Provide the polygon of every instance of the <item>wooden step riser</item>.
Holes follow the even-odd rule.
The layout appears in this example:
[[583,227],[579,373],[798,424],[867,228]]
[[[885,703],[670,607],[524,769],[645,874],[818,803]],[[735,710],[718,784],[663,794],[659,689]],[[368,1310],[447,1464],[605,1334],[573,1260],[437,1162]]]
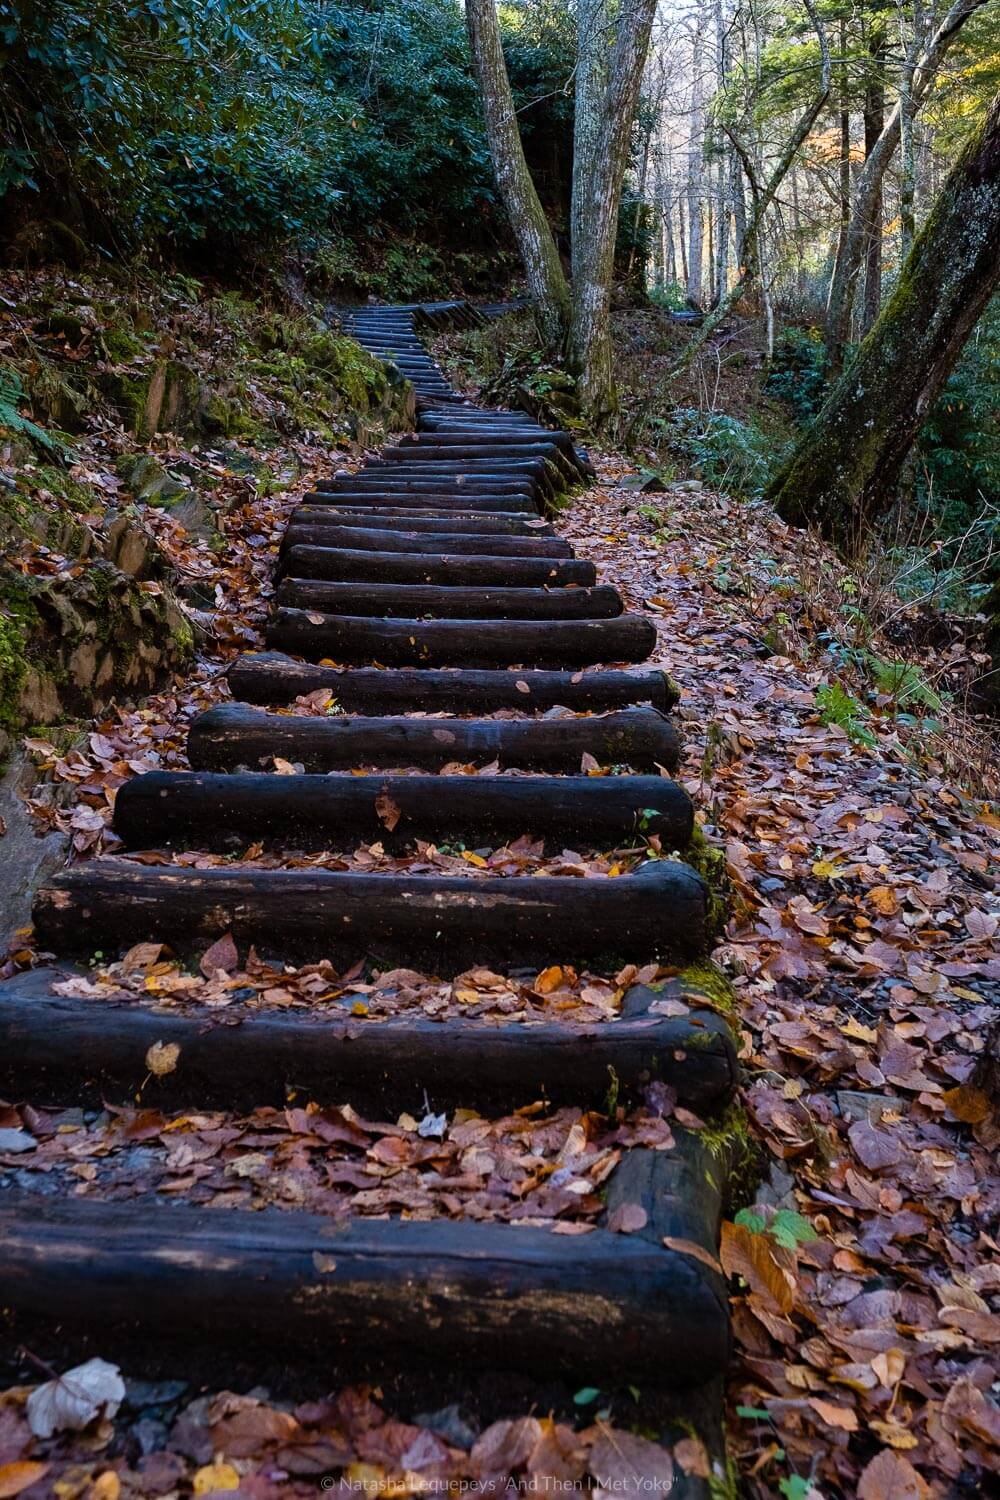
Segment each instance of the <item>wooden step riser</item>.
[[[734,1043],[728,1029],[712,1011],[696,1010],[681,1018],[652,1017],[575,1027],[562,1022],[497,1025],[458,1018],[444,1023],[404,1017],[375,1022],[273,1009],[243,1014],[237,1005],[226,1009],[229,1023],[238,1014],[241,1024],[206,1025],[204,1014],[158,1011],[132,1001],[79,1001],[55,994],[51,984],[64,980],[61,971],[37,970],[0,987],[0,1089],[7,1098],[30,1098],[37,1107],[102,1107],[106,1103],[127,1104],[140,1094],[146,1107],[173,1110],[282,1108],[292,1096],[326,1105],[350,1105],[368,1118],[395,1118],[406,1109],[420,1117],[428,1104],[437,1112],[469,1107],[502,1115],[540,1098],[553,1107],[605,1108],[612,1077],[622,1106],[637,1103],[649,1079],[656,1078],[676,1092],[679,1102],[706,1117],[724,1108],[734,1093],[737,1071]],[[179,1047],[177,1066],[169,1073],[150,1077],[145,1055],[157,1043]]]
[[[100,1321],[102,1357],[126,1365],[155,1351],[159,1371],[188,1374],[201,1355],[208,1328],[213,1349],[273,1365],[276,1353],[324,1374],[363,1346],[389,1356],[480,1362],[487,1348],[493,1366],[557,1372],[606,1384],[648,1372],[664,1383],[693,1384],[721,1372],[729,1349],[722,1279],[692,1256],[600,1229],[579,1237],[508,1225],[360,1220],[341,1225],[329,1217],[277,1210],[197,1209],[178,1204],[63,1203],[35,1194],[9,1194],[0,1207],[0,1228],[5,1246],[0,1299],[17,1316],[17,1337],[31,1347],[40,1331],[61,1327],[67,1365],[93,1351],[77,1341]],[[706,1233],[694,1213],[677,1214],[678,1241]]]
[[205,711],[192,722],[188,736],[188,757],[193,770],[269,769],[274,756],[316,772],[372,765],[390,767],[416,766],[437,770],[450,763],[488,765],[497,760],[502,768],[578,773],[584,753],[591,755],[602,765],[625,765],[637,771],[675,770],[681,750],[677,733],[670,721],[653,709],[636,709],[577,719],[469,719],[369,718],[272,714],[238,704],[224,704]]
[[297,775],[151,772],[126,782],[117,792],[113,827],[126,848],[181,847],[225,850],[257,842],[296,849],[329,849],[345,837],[400,848],[417,837],[436,841],[460,839],[469,847],[501,844],[528,834],[558,848],[609,849],[657,836],[666,850],[686,848],[693,828],[693,808],[689,796],[677,784],[662,776],[546,777]]
[[511,511],[478,514],[466,505],[462,508],[425,506],[413,507],[372,506],[359,501],[357,506],[338,508],[302,503],[291,513],[290,522],[308,525],[340,525],[355,530],[383,530],[400,525],[407,531],[427,534],[448,533],[467,535],[517,535],[544,538],[555,535],[551,525],[539,518]]
[[280,608],[264,633],[267,646],[315,661],[327,659],[344,664],[379,664],[402,667],[499,667],[519,665],[552,668],[583,668],[599,662],[640,662],[647,659],[655,648],[656,630],[648,616],[625,615],[610,621],[473,621],[387,621],[327,615]]
[[659,670],[570,672],[529,670],[513,671],[342,669],[306,663],[278,653],[239,656],[227,673],[232,697],[245,703],[284,705],[317,690],[328,690],[347,712],[378,713],[432,712],[489,713],[501,709],[543,712],[558,705],[582,712],[602,712],[646,703],[666,714],[677,701],[677,691],[667,674]]
[[476,534],[443,532],[427,533],[405,530],[405,522],[400,522],[397,529],[366,528],[363,538],[356,531],[333,522],[310,525],[294,521],[288,526],[280,553],[285,556],[290,548],[302,544],[300,539],[304,534],[320,536],[322,546],[350,551],[422,554],[430,558],[445,555],[465,555],[483,558],[511,558],[570,559],[573,555],[572,547],[565,539],[555,536],[497,536],[485,541]]
[[445,475],[421,479],[396,473],[389,475],[383,469],[371,472],[364,470],[325,481],[317,480],[314,485],[317,493],[335,495],[360,489],[367,491],[383,491],[390,483],[393,492],[423,494],[434,492],[453,494],[458,498],[475,496],[477,506],[486,496],[511,495],[525,496],[533,493],[533,484],[527,479],[500,477],[482,479],[468,475]]
[[360,875],[316,869],[309,871],[219,867],[193,871],[181,866],[148,867],[122,859],[97,861],[64,872],[36,893],[33,916],[41,946],[63,954],[103,953],[142,941],[160,941],[193,955],[229,931],[242,949],[253,942],[261,953],[316,962],[327,957],[337,966],[366,955],[377,963],[398,962],[430,973],[453,974],[472,964],[544,964],[564,961],[569,953],[576,961],[688,961],[702,954],[706,944],[707,895],[701,880],[686,866],[663,860],[634,875],[586,879],[539,877],[524,879]]
[[520,590],[546,588],[557,591],[572,585],[590,589],[597,581],[593,564],[575,559],[536,557],[517,558],[464,555],[437,557],[429,553],[412,555],[390,551],[365,552],[360,550],[296,544],[283,556],[278,575],[346,583],[368,581],[375,584],[478,588],[489,587]]
[[367,509],[376,512],[397,512],[420,511],[430,508],[446,513],[481,515],[485,520],[494,515],[524,520],[542,519],[534,500],[525,495],[497,495],[481,496],[462,491],[439,493],[417,491],[373,490],[358,489],[339,492],[317,490],[303,495],[303,505],[333,517],[341,510]]
[[309,577],[285,577],[274,597],[278,606],[320,611],[357,617],[509,620],[584,619],[615,618],[623,613],[622,597],[610,586],[587,588],[473,587],[383,583],[360,583],[327,581]]

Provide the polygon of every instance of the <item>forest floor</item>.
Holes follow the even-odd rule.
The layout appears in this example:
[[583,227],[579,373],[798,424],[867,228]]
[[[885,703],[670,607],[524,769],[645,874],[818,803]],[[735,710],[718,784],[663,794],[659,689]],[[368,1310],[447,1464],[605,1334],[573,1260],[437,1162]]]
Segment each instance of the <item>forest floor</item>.
[[[746,1109],[761,1147],[761,1185],[748,1196],[757,1218],[726,1228],[722,1256],[732,1283],[737,1353],[730,1390],[729,1433],[746,1494],[798,1500],[839,1495],[878,1500],[982,1494],[1000,1458],[1000,1416],[991,1400],[999,1341],[997,1098],[981,1065],[1000,990],[996,888],[1000,835],[985,732],[941,693],[930,716],[908,655],[880,692],[864,697],[829,653],[849,577],[827,552],[778,523],[768,510],[685,480],[649,496],[619,486],[634,466],[605,457],[597,485],[576,499],[558,526],[661,631],[657,660],[679,680],[687,756],[682,774],[708,839],[725,850],[732,909],[715,956],[737,988]],[[349,1390],[296,1407],[256,1391],[247,1396],[135,1383],[120,1417],[82,1438],[32,1439],[25,1417],[25,1386],[0,1394],[0,1494],[91,1498],[234,1490],[255,1499],[313,1493],[321,1473],[410,1493],[428,1480],[559,1473],[613,1477],[616,1453],[650,1474],[666,1461],[658,1445],[628,1431],[628,1404],[581,1391],[577,1425],[544,1412],[483,1428],[455,1412],[437,1424],[396,1420],[378,1391]],[[226,547],[211,547],[164,514],[155,518],[156,539],[179,574],[204,588],[198,665],[191,675],[133,707],[110,709],[68,748],[36,735],[27,744],[44,778],[31,804],[40,829],[63,828],[80,859],[116,846],[108,827],[117,787],[142,770],[183,767],[185,730],[194,713],[226,696],[225,663],[260,640],[276,546],[293,499],[254,493],[237,474],[219,476],[232,498],[219,520]],[[129,991],[148,1004],[224,1014],[232,1004],[311,1008],[378,1018],[407,1008],[500,1021],[556,1014],[572,1021],[613,1020],[627,974],[577,974],[568,964],[513,981],[480,969],[448,983],[411,971],[270,968],[253,957],[212,950],[193,973],[156,945],[116,964],[98,957],[76,990],[96,997]],[[0,1172],[32,1170],[10,1132],[44,1138],[37,1169],[95,1192],[116,1149],[151,1143],[141,1170],[113,1190],[139,1192],[154,1169],[169,1192],[267,1194],[268,1169],[248,1178],[223,1170],[234,1139],[259,1154],[295,1151],[314,1121],[200,1118],[185,1125],[196,1152],[170,1156],[176,1123],[143,1109],[61,1128],[11,1104],[0,1120]],[[574,878],[623,869],[656,849],[550,856],[523,842],[498,851],[420,846],[404,860],[368,844],[338,867],[503,873],[542,868]],[[368,1211],[429,1212],[414,1121],[389,1129],[341,1117],[327,1122],[330,1142],[353,1135],[365,1154],[337,1183],[337,1200],[405,1166],[399,1203],[374,1198]],[[526,1172],[519,1126],[492,1121],[483,1137],[455,1119],[435,1152],[462,1163],[454,1201],[432,1211],[487,1213],[482,1186],[501,1156],[512,1179]],[[575,1188],[576,1204],[538,1194],[531,1212],[586,1233],[588,1192]],[[590,1122],[555,1116],[532,1150],[558,1157]],[[599,1144],[611,1153],[637,1132],[670,1133],[666,1120],[636,1114]],[[694,1440],[675,1445],[674,1460],[697,1471],[703,1459]],[[304,474],[330,461],[327,447],[298,452]],[[26,933],[5,972],[36,961]],[[899,655],[874,633],[869,648],[881,660]],[[256,845],[243,857],[258,864],[272,858]]]

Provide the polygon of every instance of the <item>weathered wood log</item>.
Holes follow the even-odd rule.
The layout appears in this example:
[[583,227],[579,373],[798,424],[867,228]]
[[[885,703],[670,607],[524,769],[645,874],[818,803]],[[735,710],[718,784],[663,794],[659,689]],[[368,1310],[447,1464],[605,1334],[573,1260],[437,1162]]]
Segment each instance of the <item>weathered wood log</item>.
[[[368,580],[385,584],[467,587],[499,586],[510,588],[560,588],[570,585],[590,587],[597,581],[593,563],[566,557],[513,557],[471,554],[445,555],[361,550],[361,533],[358,538],[354,548],[340,548],[295,544],[283,555],[279,573],[301,578],[347,582]],[[489,547],[490,538],[483,545]]]
[[583,667],[599,662],[639,662],[648,658],[655,646],[656,629],[647,616],[627,614],[611,620],[583,621],[477,621],[469,626],[460,621],[375,620],[365,617],[324,615],[311,610],[279,609],[265,630],[266,645],[314,660],[329,659],[346,664],[378,663],[393,666],[443,667],[448,666],[491,667],[502,666]]
[[432,507],[370,507],[360,500],[356,506],[340,508],[300,504],[288,520],[311,525],[340,525],[355,530],[383,530],[397,526],[412,532],[476,535],[517,535],[543,537],[555,535],[551,525],[538,517],[516,512],[480,513],[468,508]]
[[591,753],[601,765],[628,765],[636,770],[675,769],[679,761],[679,737],[668,718],[653,708],[637,708],[579,718],[485,719],[370,718],[345,716],[271,714],[236,703],[222,703],[198,715],[191,723],[187,743],[189,763],[196,770],[233,770],[242,765],[255,771],[276,756],[312,771],[351,769],[365,765],[439,768],[452,762],[489,764],[497,759],[503,768],[555,771],[579,771],[582,754]]
[[498,435],[489,441],[476,438],[467,438],[451,444],[438,442],[434,433],[426,437],[382,449],[382,456],[391,462],[407,463],[415,459],[424,462],[445,462],[483,459],[534,458],[543,460],[550,465],[553,479],[557,476],[563,485],[578,484],[584,476],[582,471],[557,442],[533,440],[522,444],[515,436]]
[[252,943],[267,954],[313,961],[328,957],[336,964],[368,955],[375,961],[400,961],[441,974],[458,972],[470,962],[533,963],[695,958],[706,942],[706,886],[690,867],[673,861],[651,862],[634,875],[581,879],[540,876],[529,879],[355,874],[337,871],[232,867],[147,866],[124,859],[102,859],[62,871],[36,893],[32,914],[40,943],[58,952],[78,954],[144,941],[161,941],[192,954],[229,931],[239,945]]
[[[637,1370],[652,1373],[659,1383],[697,1383],[722,1372],[728,1351],[726,1315],[709,1272],[692,1257],[603,1229],[572,1237],[534,1228],[446,1221],[344,1220],[296,1211],[197,1208],[175,1203],[110,1203],[7,1191],[0,1206],[0,1227],[5,1247],[0,1300],[15,1316],[19,1337],[34,1347],[57,1327],[66,1364],[87,1356],[99,1306],[101,1355],[126,1365],[156,1349],[157,1369],[186,1375],[204,1356],[206,1329],[212,1329],[212,1347],[233,1357],[274,1363],[276,1356],[328,1373],[372,1347],[421,1359],[481,1361],[485,1348],[499,1366],[559,1372],[604,1383],[635,1378]],[[681,1239],[706,1233],[691,1221]]]
[[335,494],[354,491],[358,489],[380,491],[390,486],[393,493],[421,493],[436,492],[446,495],[452,493],[462,496],[518,495],[523,497],[534,493],[534,487],[529,478],[485,477],[463,474],[451,474],[420,478],[401,474],[398,469],[390,475],[384,467],[374,471],[361,470],[352,474],[328,480],[317,480],[315,486],[317,492]]
[[274,597],[278,606],[329,612],[336,615],[399,618],[525,620],[613,618],[623,614],[622,598],[611,586],[580,588],[559,586],[558,578],[552,579],[553,587],[471,587],[409,583],[330,581],[308,576],[285,576]]
[[230,689],[235,699],[256,704],[288,704],[298,697],[322,689],[330,691],[345,711],[390,713],[410,711],[472,713],[510,709],[540,712],[559,705],[580,711],[601,711],[646,703],[666,714],[679,698],[675,684],[663,670],[574,672],[533,670],[519,671],[341,669],[300,662],[280,653],[264,652],[239,656],[227,672]]
[[451,451],[469,456],[496,456],[511,452],[531,452],[550,457],[554,450],[565,473],[577,482],[587,477],[587,471],[568,433],[543,429],[525,431],[517,429],[499,430],[485,425],[474,428],[469,425],[459,431],[433,430],[427,433],[415,433],[402,437],[391,452],[412,450],[418,453],[434,452],[444,455]]
[[431,508],[445,513],[511,516],[528,520],[541,519],[534,499],[525,494],[483,494],[458,491],[397,491],[391,488],[377,489],[360,486],[346,491],[313,490],[304,495],[303,502],[312,508],[333,516],[338,510],[363,508],[388,512],[418,512]]
[[[681,1252],[704,1266],[717,1259],[719,1226],[723,1215],[731,1163],[725,1150],[710,1151],[696,1133],[678,1129],[675,1133],[675,1148],[670,1151],[638,1150],[627,1152],[608,1184],[606,1222],[627,1205],[638,1205],[646,1211],[646,1223],[636,1234],[657,1246],[666,1240],[691,1246],[691,1250]],[[721,1306],[726,1304],[726,1293],[720,1266],[715,1272],[709,1271]],[[692,1222],[696,1229],[693,1235],[689,1232]]]
[[429,534],[401,529],[366,530],[361,548],[357,532],[337,525],[308,526],[293,519],[287,528],[283,545],[285,550],[300,543],[300,539],[306,532],[310,536],[319,535],[323,546],[369,552],[377,551],[435,556],[460,554],[496,558],[573,558],[573,549],[565,539],[557,536],[498,536],[485,543],[477,536],[450,532]]
[[[293,1089],[301,1098],[335,1106],[347,1103],[374,1118],[395,1117],[402,1110],[422,1111],[426,1097],[435,1110],[463,1107],[507,1112],[541,1097],[556,1107],[602,1108],[613,1076],[619,1102],[629,1106],[654,1077],[674,1089],[683,1105],[707,1114],[726,1106],[734,1091],[737,1069],[732,1034],[712,1012],[585,1025],[560,1020],[498,1026],[462,1017],[442,1023],[411,1016],[364,1022],[350,1016],[228,1006],[224,1017],[159,1011],[132,998],[89,1000],[58,995],[51,987],[67,978],[60,970],[34,970],[0,985],[0,1090],[8,1098],[29,1097],[36,1106],[102,1106],[104,1102],[125,1103],[140,1093],[149,1108],[250,1110],[263,1105],[282,1107]],[[169,1074],[150,1077],[145,1055],[156,1042],[180,1047],[177,1065]]]
[[262,773],[152,772],[129,780],[117,792],[113,827],[127,848],[166,846],[225,849],[258,841],[294,848],[322,849],[331,847],[339,833],[399,848],[417,836],[436,840],[454,837],[476,844],[513,839],[526,834],[580,847],[604,849],[644,835],[658,835],[664,848],[683,849],[693,829],[693,807],[685,790],[662,776],[558,777],[275,775]]

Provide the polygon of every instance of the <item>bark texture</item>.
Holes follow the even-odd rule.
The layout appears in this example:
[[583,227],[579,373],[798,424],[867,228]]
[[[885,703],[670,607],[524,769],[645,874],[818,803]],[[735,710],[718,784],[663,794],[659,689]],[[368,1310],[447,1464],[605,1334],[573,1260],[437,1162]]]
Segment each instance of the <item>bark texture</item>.
[[895,291],[787,465],[772,484],[771,496],[784,520],[799,525],[815,524],[843,550],[853,550],[886,508],[904,462],[932,404],[954,366],[969,335],[1000,279],[1000,94],[953,167],[901,273]]

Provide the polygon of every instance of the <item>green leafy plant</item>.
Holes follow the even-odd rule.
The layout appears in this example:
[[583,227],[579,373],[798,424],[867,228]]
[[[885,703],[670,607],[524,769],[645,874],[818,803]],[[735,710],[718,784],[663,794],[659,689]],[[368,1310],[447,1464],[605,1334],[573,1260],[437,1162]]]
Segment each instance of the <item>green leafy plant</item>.
[[27,438],[37,447],[54,456],[63,457],[67,451],[67,446],[61,439],[21,414],[18,408],[25,401],[25,395],[20,377],[16,371],[7,366],[0,365],[0,427]]
[[874,734],[866,722],[870,717],[868,709],[850,694],[838,680],[819,686],[816,693],[816,703],[821,722],[827,725],[836,725],[844,730],[853,743],[874,747],[877,742]]

